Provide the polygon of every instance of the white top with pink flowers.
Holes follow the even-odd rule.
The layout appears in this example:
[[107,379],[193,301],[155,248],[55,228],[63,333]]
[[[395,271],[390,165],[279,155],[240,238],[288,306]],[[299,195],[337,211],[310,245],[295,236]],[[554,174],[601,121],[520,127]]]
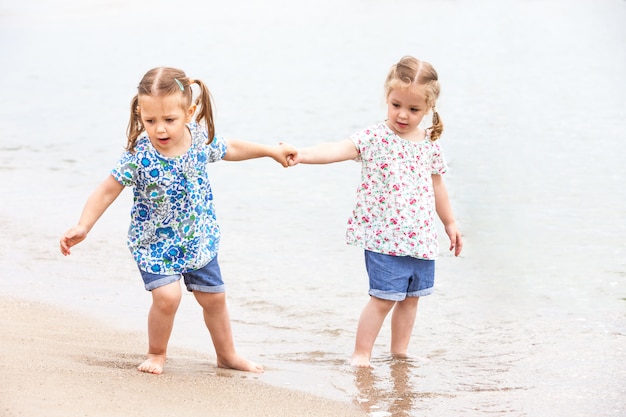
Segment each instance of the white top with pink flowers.
[[435,224],[436,210],[431,174],[444,174],[448,169],[439,143],[431,141],[429,136],[422,142],[413,142],[400,138],[383,122],[356,133],[351,137],[360,155],[357,161],[362,162],[361,175],[361,182],[357,190],[356,204],[348,224],[345,242],[375,252],[397,256],[409,256],[422,259],[435,260],[438,254],[437,234]]

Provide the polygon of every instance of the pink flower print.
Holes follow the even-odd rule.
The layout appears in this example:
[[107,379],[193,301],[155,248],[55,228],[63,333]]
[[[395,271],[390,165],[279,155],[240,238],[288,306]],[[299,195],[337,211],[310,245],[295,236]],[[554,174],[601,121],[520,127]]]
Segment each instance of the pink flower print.
[[411,198],[409,201],[409,205],[413,205],[418,201],[414,198]]
[[398,223],[397,219],[395,218],[390,218],[389,220],[393,225],[397,225]]
[[403,153],[401,151],[400,153],[399,151],[398,156],[400,159],[404,159],[405,157]]
[[395,191],[399,191],[400,190],[400,186],[398,184],[394,184],[393,187],[393,188]]
[[382,163],[384,164],[381,164],[380,168],[384,170],[388,168],[388,164],[386,163]]
[[366,216],[362,216],[361,220],[363,221],[361,222],[368,223],[369,223],[370,220],[369,217]]
[[412,239],[413,238],[417,235],[414,231],[412,231],[408,233],[408,237]]

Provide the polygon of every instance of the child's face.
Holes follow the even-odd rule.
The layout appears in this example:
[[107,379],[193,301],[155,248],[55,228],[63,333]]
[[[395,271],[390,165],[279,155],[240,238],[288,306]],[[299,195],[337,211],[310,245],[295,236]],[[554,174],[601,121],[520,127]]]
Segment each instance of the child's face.
[[150,141],[157,151],[165,156],[172,157],[184,154],[188,149],[191,144],[191,136],[185,124],[189,122],[194,114],[195,106],[191,106],[186,112],[181,103],[182,95],[176,94],[161,96],[139,95],[139,108],[141,121],[149,137]]
[[418,128],[424,116],[430,111],[430,107],[427,105],[425,92],[423,86],[419,86],[408,89],[393,89],[389,94],[387,98],[387,125],[399,136],[408,139],[412,139],[418,132]]

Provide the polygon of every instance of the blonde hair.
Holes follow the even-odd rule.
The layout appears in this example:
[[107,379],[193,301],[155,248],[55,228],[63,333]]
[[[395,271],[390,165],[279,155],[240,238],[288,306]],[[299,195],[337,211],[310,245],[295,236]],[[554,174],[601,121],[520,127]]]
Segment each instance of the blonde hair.
[[426,96],[426,104],[433,109],[432,126],[430,129],[430,137],[432,141],[436,141],[441,135],[443,131],[443,124],[436,109],[436,102],[439,96],[440,90],[440,86],[437,73],[433,66],[427,62],[419,60],[411,56],[404,56],[400,61],[391,67],[384,85],[386,96],[387,98],[393,89],[405,89],[414,86],[423,86]]
[[138,137],[145,129],[141,121],[139,105],[139,96],[146,95],[158,97],[176,94],[182,94],[181,104],[186,112],[192,104],[193,95],[191,84],[199,85],[200,92],[194,103],[197,107],[196,114],[196,122],[201,123],[204,119],[208,133],[207,145],[211,143],[215,135],[215,130],[211,95],[206,85],[200,80],[188,78],[182,70],[166,67],[158,67],[152,69],[145,74],[138,85],[138,91],[131,101],[131,112],[127,130],[127,136],[128,140],[126,148],[130,153],[134,151]]

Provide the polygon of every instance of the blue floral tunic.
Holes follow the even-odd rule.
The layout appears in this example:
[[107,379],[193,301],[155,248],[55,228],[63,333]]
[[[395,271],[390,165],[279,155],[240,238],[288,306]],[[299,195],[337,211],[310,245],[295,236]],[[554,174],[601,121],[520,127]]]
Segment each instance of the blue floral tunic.
[[134,153],[126,151],[111,173],[120,184],[134,187],[134,201],[131,211],[131,221],[128,233],[128,246],[140,269],[153,274],[170,275],[202,268],[217,255],[220,233],[215,213],[212,193],[207,171],[207,163],[222,160],[226,153],[227,144],[224,138],[215,137],[210,145],[206,145],[208,133],[204,127],[194,122],[187,125],[191,132],[192,142],[190,149],[183,155],[172,158],[162,156],[152,145],[145,131],[138,139]]

